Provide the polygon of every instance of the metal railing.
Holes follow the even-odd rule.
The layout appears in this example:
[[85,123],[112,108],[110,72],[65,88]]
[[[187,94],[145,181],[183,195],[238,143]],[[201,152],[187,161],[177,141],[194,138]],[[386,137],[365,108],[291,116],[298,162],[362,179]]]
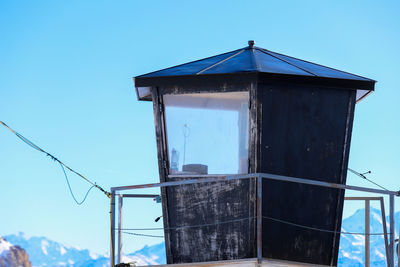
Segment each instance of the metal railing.
[[[122,194],[121,191],[151,188],[163,188],[175,186],[215,182],[220,182],[245,179],[256,179],[257,183],[257,209],[256,214],[257,226],[257,260],[262,261],[262,201],[262,183],[263,179],[289,182],[343,190],[348,190],[386,195],[389,196],[389,233],[387,233],[384,205],[383,197],[346,197],[345,200],[361,200],[365,201],[365,207],[366,211],[365,220],[365,266],[369,267],[369,249],[370,245],[369,241],[369,219],[370,201],[376,200],[380,201],[382,216],[386,257],[388,267],[395,267],[395,230],[394,207],[394,197],[399,196],[399,192],[386,190],[363,187],[339,184],[300,178],[263,173],[254,173],[245,175],[187,175],[183,176],[173,175],[168,176],[171,178],[192,178],[184,180],[158,183],[112,187],[111,192],[112,196],[111,201],[111,242],[110,257],[111,267],[113,267],[113,259],[115,259],[115,230],[118,230],[118,253],[117,262],[121,263],[122,251],[122,212],[123,198],[155,198],[159,196],[155,194]],[[115,228],[115,202],[117,196],[118,198],[118,228]]]
[[[345,197],[345,201],[348,200],[364,201],[365,205],[365,240],[364,238],[365,246],[365,267],[370,267],[370,201],[379,201],[380,203],[381,214],[382,220],[382,224],[384,240],[386,258],[387,266],[390,267],[390,260],[389,260],[391,256],[389,251],[388,236],[386,224],[386,218],[385,214],[384,201],[383,197]],[[394,266],[394,262],[393,264],[392,266]]]

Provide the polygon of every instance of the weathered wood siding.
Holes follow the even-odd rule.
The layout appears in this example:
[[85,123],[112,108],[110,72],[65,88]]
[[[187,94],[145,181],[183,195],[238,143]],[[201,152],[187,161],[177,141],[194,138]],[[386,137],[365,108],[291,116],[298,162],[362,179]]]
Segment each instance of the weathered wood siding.
[[[186,185],[173,187],[167,189],[168,193],[168,208],[169,228],[191,225],[196,227],[170,230],[170,247],[173,263],[182,263],[197,262],[251,258],[255,257],[256,245],[255,239],[256,235],[255,213],[256,193],[254,180],[235,180],[226,182]],[[178,180],[176,178],[169,181]],[[216,221],[220,223],[215,225]],[[234,222],[224,223],[228,221]]]
[[[260,172],[312,179],[335,183],[345,184],[355,101],[355,91],[351,90],[296,86],[259,84],[259,93],[263,95],[262,100],[261,159]],[[263,215],[270,218],[263,218],[263,257],[336,266],[340,235],[302,228],[272,220],[276,219],[321,229],[340,231],[344,196],[344,192],[340,190],[298,184],[263,180]]]

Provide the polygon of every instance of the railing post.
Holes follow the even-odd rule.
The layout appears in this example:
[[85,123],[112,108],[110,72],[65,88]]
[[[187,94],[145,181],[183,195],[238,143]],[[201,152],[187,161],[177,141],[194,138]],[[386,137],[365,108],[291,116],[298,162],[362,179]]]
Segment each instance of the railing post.
[[111,220],[110,224],[111,230],[110,228],[111,234],[111,238],[110,257],[110,266],[113,267],[115,266],[115,192],[113,189],[111,192],[111,199],[110,216],[110,220]]
[[261,265],[262,257],[262,177],[258,175],[257,180],[257,255],[258,265]]
[[400,228],[399,231],[399,235],[398,244],[396,250],[398,262],[399,263],[397,263],[399,267],[400,265],[399,265],[400,263],[400,250],[399,252],[400,246]]
[[119,194],[118,201],[118,251],[117,262],[118,264],[121,263],[122,255],[122,215],[123,199],[123,195],[121,194]]
[[380,197],[380,204],[381,210],[382,224],[384,236],[384,241],[386,257],[386,262],[388,267],[390,267],[390,259],[388,243],[387,229],[386,218],[384,203],[384,201],[383,197]]
[[395,266],[395,244],[394,246],[395,240],[395,230],[394,207],[394,195],[390,195],[389,198],[390,196],[390,246],[389,244],[390,252],[390,266],[393,267]]
[[365,267],[370,267],[370,202],[367,198],[365,201]]

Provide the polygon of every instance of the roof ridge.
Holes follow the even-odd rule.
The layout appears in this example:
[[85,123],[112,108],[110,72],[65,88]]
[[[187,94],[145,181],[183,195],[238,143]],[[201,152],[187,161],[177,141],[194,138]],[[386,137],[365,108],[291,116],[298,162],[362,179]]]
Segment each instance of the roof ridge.
[[250,54],[251,60],[256,70],[256,71],[261,72],[261,70],[260,65],[259,65],[257,60],[256,59],[254,52],[256,49],[254,46],[253,48],[249,48],[250,52]]
[[196,73],[196,75],[202,74],[204,72],[220,64],[225,62],[242,53],[246,50],[244,49],[241,50],[233,55],[226,58],[222,60],[217,62],[210,66]]
[[284,62],[297,68],[308,73],[313,75],[314,76],[320,76],[313,72],[301,67],[297,66],[297,65],[287,61],[277,56],[270,53],[270,52],[274,53],[274,52],[261,48],[257,47],[255,48],[262,52],[279,60]]
[[180,64],[165,68],[155,71],[143,74],[135,77],[136,78],[140,78],[142,76],[153,74],[158,72],[170,69],[177,67],[178,67],[189,64],[201,61],[215,57],[220,56],[231,53],[238,51],[243,49],[244,48],[239,48],[241,49],[238,49],[230,51],[216,55],[192,61]]

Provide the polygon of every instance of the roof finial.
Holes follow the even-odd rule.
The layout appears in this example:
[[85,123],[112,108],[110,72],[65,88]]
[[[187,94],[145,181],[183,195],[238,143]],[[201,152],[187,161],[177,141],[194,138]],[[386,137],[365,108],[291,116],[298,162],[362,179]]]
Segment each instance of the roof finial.
[[252,49],[254,47],[255,41],[253,40],[249,40],[248,43],[249,47]]

